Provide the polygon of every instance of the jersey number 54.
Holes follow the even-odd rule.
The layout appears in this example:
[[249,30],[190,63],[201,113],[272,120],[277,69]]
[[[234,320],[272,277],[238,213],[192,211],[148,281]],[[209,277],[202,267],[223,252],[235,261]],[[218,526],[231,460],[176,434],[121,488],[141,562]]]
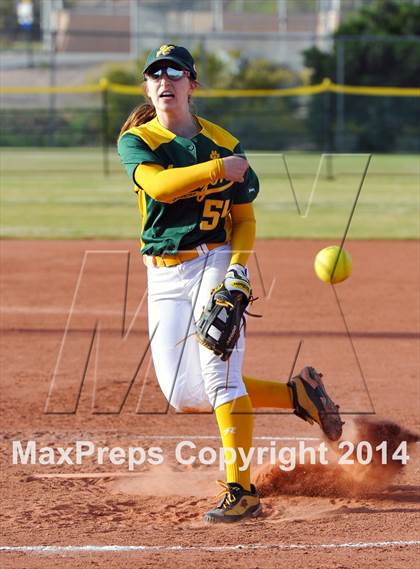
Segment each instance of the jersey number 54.
[[202,216],[203,218],[200,224],[200,230],[206,231],[215,229],[221,218],[225,218],[229,212],[230,200],[206,199],[204,203],[203,214]]

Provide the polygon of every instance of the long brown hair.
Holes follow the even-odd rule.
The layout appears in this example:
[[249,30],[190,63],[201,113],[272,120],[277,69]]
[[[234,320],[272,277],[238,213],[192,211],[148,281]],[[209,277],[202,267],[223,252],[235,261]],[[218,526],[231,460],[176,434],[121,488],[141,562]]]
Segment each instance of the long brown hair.
[[153,105],[149,103],[144,103],[134,108],[124,123],[120,131],[119,137],[120,136],[129,129],[136,126],[139,126],[153,119],[156,115],[156,111]]

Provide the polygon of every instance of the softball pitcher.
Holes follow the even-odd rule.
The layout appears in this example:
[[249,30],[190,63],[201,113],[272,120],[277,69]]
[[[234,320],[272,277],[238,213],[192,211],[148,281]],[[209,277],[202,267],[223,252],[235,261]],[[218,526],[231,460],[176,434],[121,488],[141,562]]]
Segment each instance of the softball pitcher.
[[251,294],[246,265],[255,240],[255,217],[252,203],[259,193],[259,180],[246,159],[239,141],[221,127],[190,112],[190,100],[198,84],[194,59],[185,48],[173,45],[163,45],[149,54],[144,69],[144,93],[150,102],[135,108],[122,127],[118,145],[120,158],[135,186],[141,215],[141,252],[148,274],[148,315],[152,354],[158,381],[167,400],[179,412],[214,409],[225,453],[227,482],[222,482],[221,501],[203,517],[207,522],[230,522],[259,515],[261,507],[257,491],[250,481],[250,469],[244,469],[238,448],[246,455],[252,445],[253,407],[273,407],[293,409],[298,416],[312,423],[317,422],[329,438],[336,440],[341,436],[341,422],[337,407],[327,395],[320,376],[313,368],[307,367],[287,383],[259,380],[243,376],[244,337],[242,331],[228,364],[211,350],[196,341],[195,326],[214,288],[221,283],[232,293]]

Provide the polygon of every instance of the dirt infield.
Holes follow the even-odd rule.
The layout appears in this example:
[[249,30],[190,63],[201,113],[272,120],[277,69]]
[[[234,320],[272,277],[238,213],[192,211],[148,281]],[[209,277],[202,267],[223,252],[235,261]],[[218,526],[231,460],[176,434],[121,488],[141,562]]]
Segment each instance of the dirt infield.
[[[346,423],[343,438],[357,444],[363,439],[375,447],[385,440],[388,446],[384,465],[374,447],[370,464],[341,467],[337,462],[341,452],[328,442],[328,464],[300,465],[286,472],[268,465],[253,469],[264,497],[262,517],[233,526],[207,526],[200,517],[213,503],[217,488],[213,481],[224,476],[217,463],[181,465],[175,453],[181,441],[189,441],[181,456],[197,455],[203,447],[220,448],[213,414],[176,414],[168,409],[157,387],[148,351],[145,296],[146,272],[138,257],[135,241],[3,241],[1,245],[2,353],[1,367],[3,439],[1,449],[2,511],[2,568],[97,567],[229,567],[405,567],[414,566],[419,547],[418,442],[419,349],[418,242],[351,242],[346,245],[353,258],[353,276],[334,288],[319,281],[311,268],[316,251],[329,243],[321,241],[259,241],[250,266],[254,292],[260,299],[252,308],[264,318],[248,320],[245,372],[255,377],[286,380],[292,370],[310,364],[323,371],[328,389],[341,407]],[[255,447],[298,449],[300,444],[318,450],[323,442],[320,431],[287,412],[258,413],[255,420]],[[26,449],[27,441],[54,451],[42,451],[44,463],[61,458],[57,447],[72,448],[81,440],[93,452],[78,464],[70,464],[61,454],[62,464],[13,464],[13,440]],[[131,447],[142,447],[135,457],[149,457],[152,447],[160,448],[163,465],[144,463],[130,470],[123,458]],[[406,466],[389,455],[405,439],[410,457]],[[118,447],[113,465],[106,450],[100,465],[96,448]],[[50,550],[30,550],[30,546],[51,546]],[[368,461],[366,446],[358,457]],[[76,461],[74,449],[66,457]]]

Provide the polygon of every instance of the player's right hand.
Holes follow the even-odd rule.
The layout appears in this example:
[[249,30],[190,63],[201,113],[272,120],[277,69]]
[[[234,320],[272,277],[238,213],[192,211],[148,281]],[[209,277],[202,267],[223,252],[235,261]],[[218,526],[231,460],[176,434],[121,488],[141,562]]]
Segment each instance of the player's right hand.
[[224,165],[224,178],[227,180],[237,182],[243,182],[245,173],[249,166],[249,164],[247,160],[238,155],[222,158]]

